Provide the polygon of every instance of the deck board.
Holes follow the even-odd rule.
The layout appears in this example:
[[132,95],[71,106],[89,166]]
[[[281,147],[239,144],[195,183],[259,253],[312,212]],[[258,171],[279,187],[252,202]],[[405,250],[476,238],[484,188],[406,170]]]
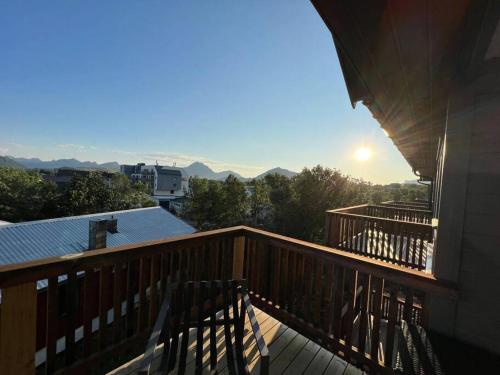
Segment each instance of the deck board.
[[[348,374],[357,375],[363,372],[352,366],[312,341],[301,335],[296,331],[258,309],[254,308],[257,319],[260,325],[262,334],[270,352],[270,374],[318,374],[339,375]],[[244,346],[251,374],[259,374],[260,368],[260,358],[248,319],[247,318],[245,328]],[[219,327],[217,332],[218,370],[220,374],[228,374],[226,363],[225,346],[223,328]],[[186,374],[193,374],[195,369],[196,343],[196,331],[192,330],[189,335]],[[112,375],[128,375],[137,374],[138,369],[142,356],[140,356],[111,372]],[[209,374],[209,350],[208,329],[204,330],[204,336],[203,361],[204,369],[203,373]],[[155,353],[155,358],[152,368],[157,369],[162,347],[158,347]]]

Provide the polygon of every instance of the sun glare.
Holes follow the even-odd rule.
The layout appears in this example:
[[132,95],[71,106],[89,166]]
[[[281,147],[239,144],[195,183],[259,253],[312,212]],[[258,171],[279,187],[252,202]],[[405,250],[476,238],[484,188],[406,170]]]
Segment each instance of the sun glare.
[[370,148],[366,147],[361,147],[356,150],[354,155],[357,160],[360,161],[365,161],[369,160],[372,156],[372,152]]

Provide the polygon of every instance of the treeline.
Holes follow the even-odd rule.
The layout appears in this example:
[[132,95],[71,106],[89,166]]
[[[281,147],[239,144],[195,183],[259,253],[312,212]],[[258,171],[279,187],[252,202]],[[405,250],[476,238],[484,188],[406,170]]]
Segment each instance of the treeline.
[[18,222],[68,216],[105,212],[151,206],[156,205],[147,194],[145,186],[138,184],[132,186],[126,176],[118,174],[114,175],[109,182],[100,172],[91,172],[84,176],[75,176],[65,188],[58,188],[56,184],[46,180],[36,171],[30,171],[22,169],[6,168],[0,168],[0,219],[11,222]]
[[184,206],[183,217],[202,230],[245,224],[266,229],[274,232],[309,241],[322,242],[326,210],[366,203],[378,203],[388,200],[397,200],[412,201],[416,199],[426,199],[427,187],[420,185],[400,184],[376,185],[344,175],[338,170],[318,166],[312,169],[304,168],[302,172],[291,178],[276,174],[267,176],[261,180],[255,180],[245,184],[230,175],[225,181],[211,181],[199,178],[190,178],[190,190]]

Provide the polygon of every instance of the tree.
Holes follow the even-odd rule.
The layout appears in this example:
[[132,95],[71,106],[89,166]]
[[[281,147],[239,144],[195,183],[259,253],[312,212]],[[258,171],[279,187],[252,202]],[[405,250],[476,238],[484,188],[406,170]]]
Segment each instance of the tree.
[[232,226],[244,223],[248,208],[247,196],[244,184],[233,175],[229,175],[223,183],[222,190],[223,188],[223,209],[224,213],[223,218],[223,226]]
[[59,212],[59,195],[55,184],[44,180],[38,172],[21,169],[7,168],[0,168],[0,219],[13,222],[43,219],[56,216]]
[[266,224],[269,218],[269,214],[271,209],[271,205],[269,187],[265,180],[254,180],[248,185],[251,189],[249,200],[250,212],[250,221],[253,226],[258,226]]
[[187,195],[187,199],[183,211],[183,216],[194,223],[197,228],[202,229],[210,229],[219,227],[223,222],[223,195],[222,184],[218,181],[214,181],[196,177],[191,177],[189,183],[190,187]]
[[83,176],[75,176],[67,188],[64,193],[64,202],[66,213],[69,215],[79,215],[110,211],[112,199],[111,189],[106,184],[100,172],[91,172],[87,175]]

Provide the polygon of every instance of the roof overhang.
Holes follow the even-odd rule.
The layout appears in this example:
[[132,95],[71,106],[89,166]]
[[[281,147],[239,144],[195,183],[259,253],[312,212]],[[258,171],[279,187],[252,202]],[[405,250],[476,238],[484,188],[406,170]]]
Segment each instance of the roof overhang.
[[332,34],[352,106],[361,101],[366,105],[414,170],[424,177],[434,177],[436,170],[436,156],[439,139],[444,133],[448,97],[451,90],[459,86],[476,60],[483,60],[498,22],[499,1],[491,0],[404,0],[345,1],[341,0],[311,0]]

